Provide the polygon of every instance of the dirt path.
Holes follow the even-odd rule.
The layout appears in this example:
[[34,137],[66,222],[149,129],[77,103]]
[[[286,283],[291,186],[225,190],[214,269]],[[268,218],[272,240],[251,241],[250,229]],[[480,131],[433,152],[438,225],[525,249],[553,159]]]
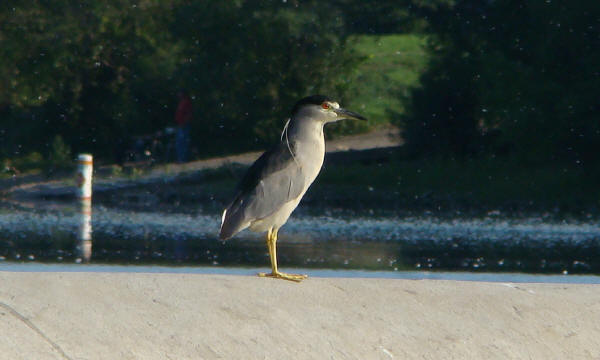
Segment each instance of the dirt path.
[[[95,169],[94,182],[94,192],[98,191],[159,181],[168,181],[186,174],[208,169],[214,169],[229,164],[249,165],[259,157],[262,151],[258,151],[240,154],[193,161],[181,164],[176,163],[160,164],[144,169],[142,173],[133,177],[113,174],[111,165],[101,166]],[[0,180],[0,198],[9,196],[14,197],[69,197],[73,196],[73,186],[70,173],[56,178],[48,178],[43,175],[26,175]],[[352,150],[362,150],[393,147],[403,144],[397,128],[384,128],[365,134],[348,136],[326,142],[326,152],[335,153]],[[136,168],[136,165],[130,164],[125,167]]]
[[[362,150],[400,146],[403,142],[397,128],[384,128],[365,134],[354,135],[343,137],[326,142],[326,153],[354,150]],[[262,151],[247,153],[194,161],[183,164],[170,164],[157,166],[149,172],[149,176],[161,176],[166,173],[177,173],[217,168],[227,164],[231,164],[235,163],[245,165],[249,165],[259,157]]]

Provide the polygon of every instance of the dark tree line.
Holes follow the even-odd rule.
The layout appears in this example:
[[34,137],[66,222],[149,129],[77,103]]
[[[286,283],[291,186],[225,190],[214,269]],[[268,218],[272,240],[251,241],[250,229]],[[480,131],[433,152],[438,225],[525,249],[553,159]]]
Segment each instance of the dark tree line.
[[109,1],[35,0],[2,2],[0,12],[0,159],[13,158],[35,151],[47,156],[57,149],[93,152],[98,158],[113,159],[130,143],[132,136],[156,131],[172,123],[178,89],[187,89],[192,96],[196,114],[191,136],[201,155],[221,154],[262,147],[276,138],[293,102],[309,93],[326,93],[343,100],[348,94],[350,75],[361,59],[348,44],[350,34],[382,34],[402,32],[423,32],[429,34],[431,60],[418,88],[412,91],[409,111],[396,117],[412,154],[466,156],[477,154],[512,154],[527,162],[565,160],[595,168],[600,147],[600,1],[518,0],[501,1],[447,0],[428,1],[414,0],[366,2],[353,0],[317,1],[207,1],[173,0]]
[[597,167],[600,145],[600,2],[579,0],[571,1],[487,1],[459,0],[450,4],[444,3],[415,7],[415,16],[427,19],[427,30],[433,35],[430,46],[433,60],[421,80],[421,87],[413,92],[411,111],[399,120],[410,148],[417,154],[445,154],[463,156],[483,152],[497,154],[510,153],[527,162],[566,160],[581,164],[588,168]]

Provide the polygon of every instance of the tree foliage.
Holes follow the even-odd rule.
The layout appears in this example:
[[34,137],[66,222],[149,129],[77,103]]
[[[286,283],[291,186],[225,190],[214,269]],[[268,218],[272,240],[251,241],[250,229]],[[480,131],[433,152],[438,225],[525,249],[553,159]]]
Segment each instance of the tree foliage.
[[0,92],[0,99],[4,112],[1,121],[3,134],[2,149],[7,156],[16,153],[18,148],[47,152],[55,135],[60,135],[76,150],[90,151],[101,156],[106,156],[119,151],[132,133],[150,129],[162,121],[165,113],[159,108],[168,101],[168,94],[161,93],[160,85],[166,85],[167,79],[161,72],[172,62],[165,52],[171,44],[160,39],[159,24],[152,16],[159,12],[158,5],[151,1],[142,2],[136,7],[125,1],[115,0],[104,2],[49,1],[17,2],[0,14],[3,27],[1,34],[3,44],[0,55],[5,83]]
[[250,2],[195,2],[179,7],[176,12],[172,27],[173,35],[182,42],[182,61],[175,74],[178,84],[195,94],[195,104],[200,110],[194,133],[199,141],[208,144],[208,148],[219,148],[215,140],[230,139],[225,144],[228,150],[262,146],[278,137],[293,102],[309,93],[327,93],[339,97],[346,91],[345,77],[357,59],[346,46],[343,28],[343,18],[336,8],[321,4],[317,1],[295,2]]
[[352,89],[349,82],[360,58],[353,52],[347,38],[350,33],[380,33],[426,30],[430,35],[430,61],[417,89],[413,89],[408,112],[396,116],[413,153],[463,155],[481,152],[511,153],[528,162],[566,159],[591,166],[600,150],[599,94],[600,90],[600,3],[591,1],[541,1],[409,0],[366,3],[354,0],[316,1],[235,0],[231,1],[143,0],[134,3],[123,0],[92,1],[54,0],[9,1],[0,6],[0,158],[22,156],[35,152],[51,157],[53,140],[60,136],[71,153],[87,151],[106,159],[120,158],[135,135],[148,134],[172,124],[178,89],[186,89],[192,96],[195,113],[191,139],[201,155],[220,154],[262,147],[277,138],[291,106],[298,98],[313,93],[326,93],[343,101]]
[[36,0],[4,3],[0,9],[0,106],[0,157],[10,157],[33,151],[49,154],[54,137],[59,134],[73,150],[93,152],[97,157],[118,158],[129,145],[133,136],[152,132],[172,124],[177,91],[185,87],[193,96],[196,115],[193,134],[196,146],[203,153],[227,152],[261,146],[274,138],[294,101],[308,93],[325,92],[342,97],[345,90],[344,73],[357,59],[345,46],[343,19],[335,9],[315,2],[233,1],[142,0],[135,3],[123,0],[96,1]]
[[416,8],[416,15],[428,19],[428,29],[433,35],[430,47],[434,59],[422,79],[422,86],[413,93],[411,111],[402,119],[408,144],[418,153],[467,154],[480,151],[509,151],[528,161],[545,161],[561,158],[593,165],[600,148],[600,131],[598,94],[600,90],[600,74],[597,67],[600,62],[600,3],[587,1],[488,1],[461,0],[449,2],[443,1],[425,4]]

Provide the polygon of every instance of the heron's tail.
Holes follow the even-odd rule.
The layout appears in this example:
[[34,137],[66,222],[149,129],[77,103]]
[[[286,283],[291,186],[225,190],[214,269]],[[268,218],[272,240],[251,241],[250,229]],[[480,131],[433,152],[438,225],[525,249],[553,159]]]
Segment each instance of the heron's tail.
[[230,238],[242,230],[248,227],[250,223],[245,223],[244,218],[240,211],[235,211],[239,209],[232,209],[232,205],[223,211],[222,217],[222,221],[219,236],[220,240],[224,241]]
[[224,241],[231,237],[232,235],[233,234],[229,234],[226,230],[225,232],[223,226],[225,223],[226,216],[227,212],[227,209],[223,210],[222,219],[220,230],[219,237],[220,240]]

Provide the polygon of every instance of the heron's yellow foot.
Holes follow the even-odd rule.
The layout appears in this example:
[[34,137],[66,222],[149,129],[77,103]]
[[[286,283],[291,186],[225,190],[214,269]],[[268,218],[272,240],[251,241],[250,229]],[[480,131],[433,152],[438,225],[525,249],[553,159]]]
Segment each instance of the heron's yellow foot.
[[308,276],[309,275],[297,274],[289,274],[280,272],[276,271],[278,272],[264,273],[259,273],[258,276],[263,277],[269,277],[287,280],[292,281],[299,282],[307,278]]

